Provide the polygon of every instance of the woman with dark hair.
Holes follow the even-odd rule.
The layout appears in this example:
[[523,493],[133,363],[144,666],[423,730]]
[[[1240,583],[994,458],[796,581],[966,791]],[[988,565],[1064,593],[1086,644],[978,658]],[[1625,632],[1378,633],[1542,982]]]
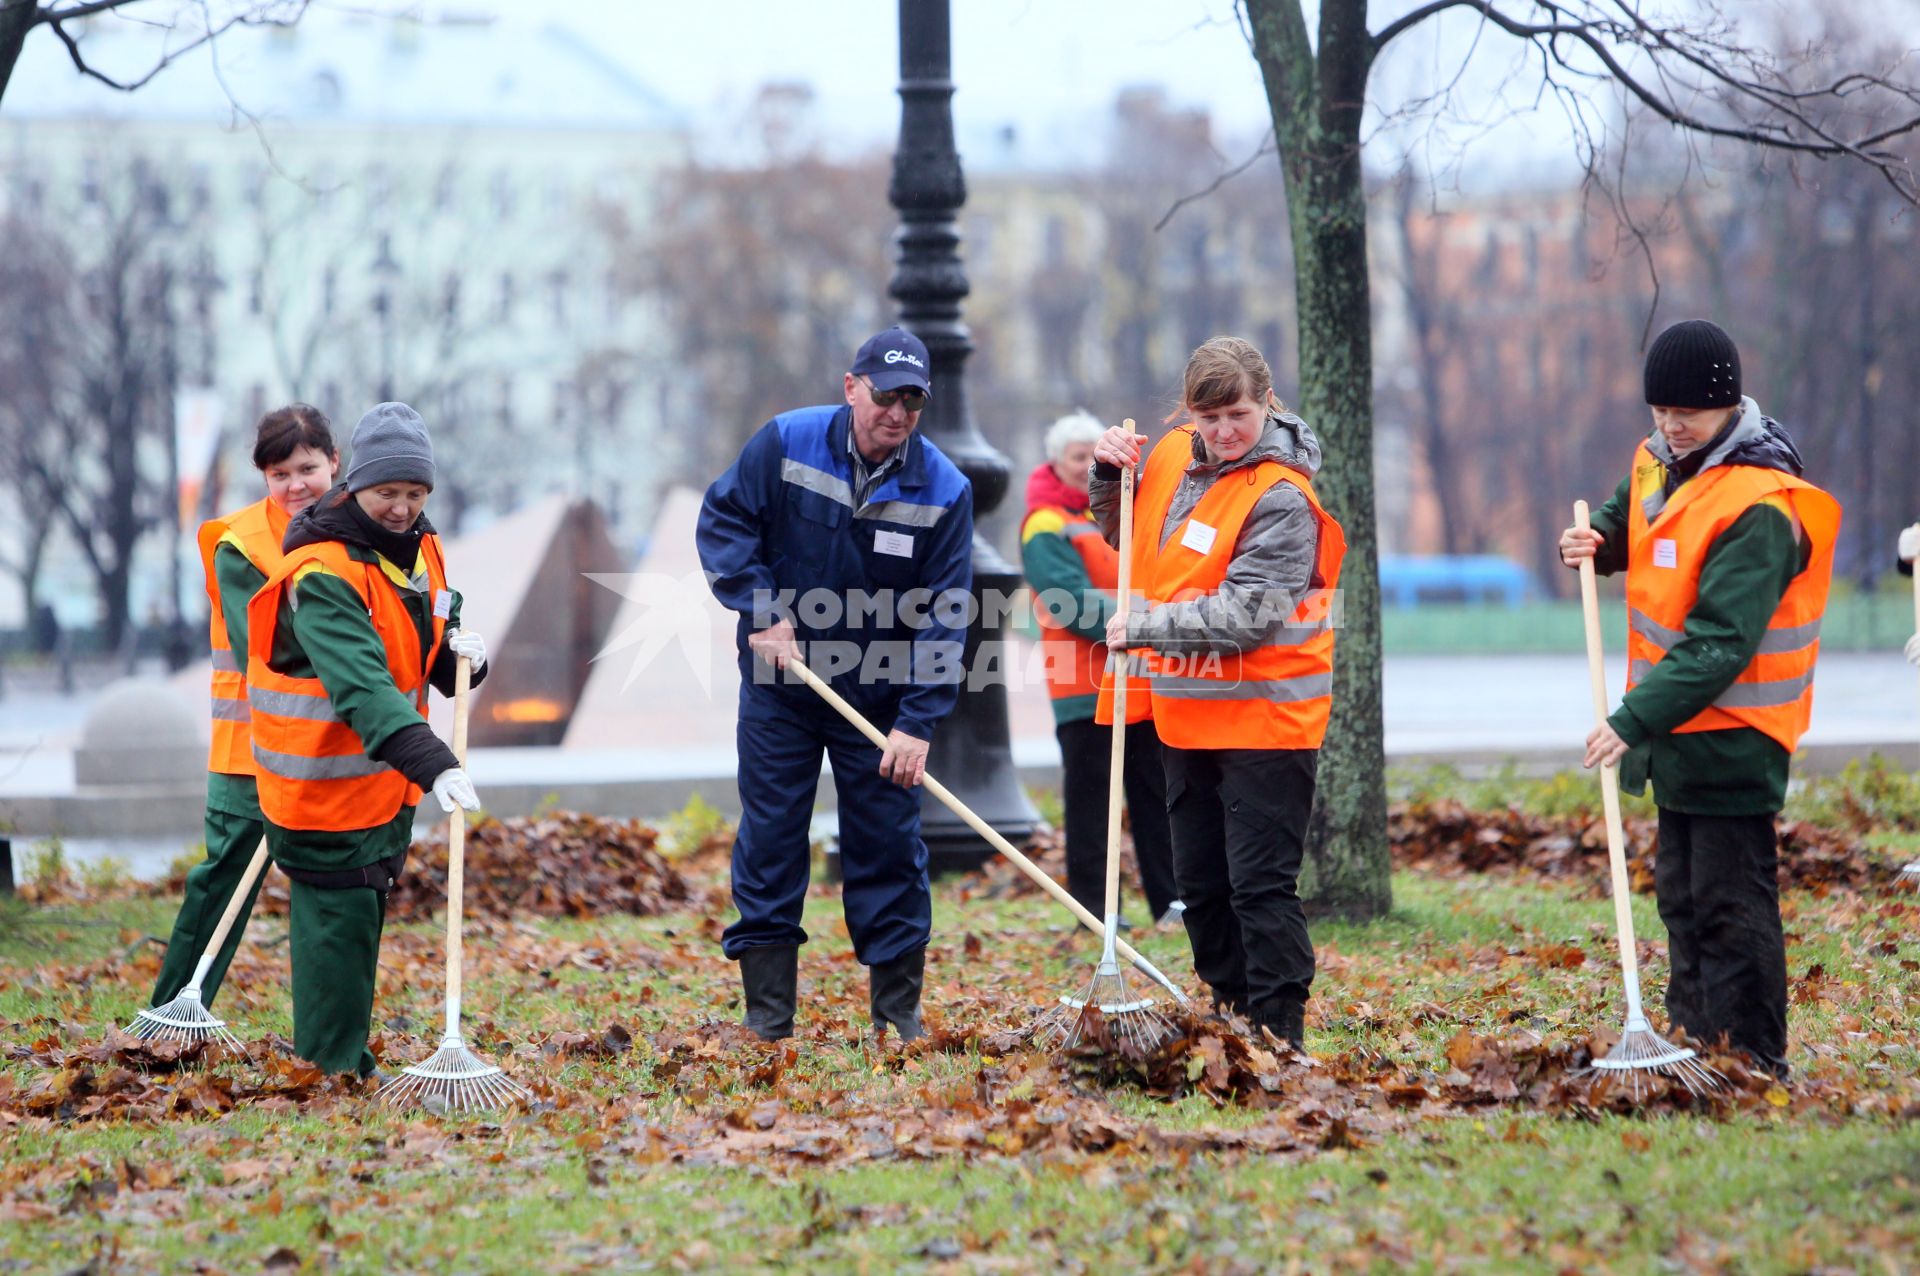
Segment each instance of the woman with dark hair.
[[292,521],[284,539],[282,560],[249,602],[247,671],[260,799],[271,856],[290,881],[290,949],[295,1051],[327,1072],[372,1074],[376,1062],[366,1048],[387,894],[403,866],[418,801],[430,789],[444,811],[479,809],[479,799],[463,768],[425,720],[429,686],[451,696],[459,657],[467,658],[476,684],[485,673],[486,652],[480,635],[459,631],[461,597],[448,586],[440,539],[422,512],[436,480],[434,450],[424,421],[406,404],[388,402],[370,409],[355,427],[346,479]]
[[[205,828],[206,859],[187,873],[183,903],[173,928],[151,1003],[157,1007],[171,1002],[188,982],[204,945],[242,877],[263,835],[244,674],[248,601],[280,561],[282,539],[291,518],[309,507],[332,486],[340,461],[327,417],[315,407],[297,402],[266,413],[257,424],[252,460],[266,482],[267,496],[251,505],[203,524],[198,535],[211,614],[212,722]],[[244,931],[247,912],[243,912],[214,959],[202,987],[202,1001],[211,1004]],[[245,907],[249,913],[260,886],[257,879]]]

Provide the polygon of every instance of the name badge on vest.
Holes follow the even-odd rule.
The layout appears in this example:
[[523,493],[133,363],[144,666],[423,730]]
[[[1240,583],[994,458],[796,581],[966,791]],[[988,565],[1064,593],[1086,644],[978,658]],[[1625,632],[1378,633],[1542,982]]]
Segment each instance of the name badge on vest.
[[1653,566],[1665,568],[1677,568],[1677,543],[1674,539],[1656,538],[1653,543]]
[[1188,520],[1180,541],[1181,545],[1203,555],[1211,551],[1217,536],[1217,529],[1194,520]]
[[435,590],[433,604],[433,616],[440,619],[450,618],[452,599],[451,590]]
[[901,557],[911,557],[913,553],[914,536],[887,530],[876,530],[874,547],[877,553]]

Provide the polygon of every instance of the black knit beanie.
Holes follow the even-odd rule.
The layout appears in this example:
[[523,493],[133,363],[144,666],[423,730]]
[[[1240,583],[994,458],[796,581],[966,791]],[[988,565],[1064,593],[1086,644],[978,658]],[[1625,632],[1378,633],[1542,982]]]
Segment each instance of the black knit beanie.
[[1644,372],[1645,401],[1654,406],[1703,409],[1738,406],[1742,398],[1739,352],[1730,336],[1716,324],[1705,320],[1687,320],[1671,325],[1656,338],[1646,357]]

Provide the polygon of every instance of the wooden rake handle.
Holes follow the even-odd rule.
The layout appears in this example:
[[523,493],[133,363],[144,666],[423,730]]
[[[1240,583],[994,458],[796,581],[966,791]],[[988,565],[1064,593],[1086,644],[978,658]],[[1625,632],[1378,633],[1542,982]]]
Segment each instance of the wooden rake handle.
[[269,857],[268,843],[264,835],[206,945],[206,952],[217,953],[224,944],[246,903],[254,885],[261,875]]
[[[465,810],[457,804],[449,818],[449,839],[447,893],[447,1034],[457,1035],[462,991],[462,927],[464,874]],[[456,660],[454,725],[451,744],[458,765],[465,768],[470,709],[471,667],[468,657],[460,656]]]
[[268,840],[263,836],[225,908],[214,930],[201,951],[188,986],[197,996],[205,978],[250,898],[255,884],[263,872],[269,857]]
[[[1637,957],[1630,903],[1630,887],[1627,869],[1617,766],[1611,762],[1600,768],[1613,901],[1623,964],[1634,1003],[1638,1001]],[[1606,724],[1609,701],[1606,682],[1596,575],[1592,556],[1579,560],[1579,575],[1591,691],[1596,728]],[[1586,501],[1576,501],[1574,508],[1575,527],[1582,531],[1591,531],[1589,508]]]
[[[967,806],[929,773],[922,776],[922,785],[1031,880],[1076,917],[1088,929],[1104,937],[1105,925],[1031,860]],[[884,750],[887,737],[850,703],[796,657],[788,657],[785,668],[790,669],[874,744]],[[1188,999],[1178,987],[1125,941],[1118,941],[1115,951],[1185,1005]]]
[[[1120,876],[1128,682],[1131,654],[1124,644],[1114,660],[1115,667],[1108,798],[1104,906],[1108,926],[1114,926],[1120,909]],[[1130,609],[1135,466],[1123,466],[1120,481],[1119,556],[1117,582],[1118,597],[1117,612],[1124,633]],[[1122,425],[1132,435],[1136,425],[1130,417]]]

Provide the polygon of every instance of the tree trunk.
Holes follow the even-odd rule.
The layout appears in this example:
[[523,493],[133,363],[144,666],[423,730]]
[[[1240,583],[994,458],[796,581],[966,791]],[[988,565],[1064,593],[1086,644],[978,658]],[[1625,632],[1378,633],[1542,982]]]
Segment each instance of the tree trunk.
[[29,633],[33,632],[39,600],[38,585],[53,527],[52,514],[48,512],[31,522],[25,533],[25,544],[18,561],[10,565],[20,592],[25,627]]
[[6,88],[26,37],[38,15],[38,0],[0,0],[0,98],[4,98]]
[[1317,60],[1297,0],[1246,0],[1256,56],[1263,74],[1284,171],[1296,273],[1302,413],[1324,440],[1325,464],[1314,484],[1318,495],[1346,532],[1348,549],[1340,581],[1344,608],[1335,669],[1332,719],[1323,749],[1301,890],[1311,913],[1361,920],[1381,916],[1392,904],[1387,840],[1377,544],[1373,483],[1371,313],[1359,128],[1371,51],[1364,0],[1321,0]]

